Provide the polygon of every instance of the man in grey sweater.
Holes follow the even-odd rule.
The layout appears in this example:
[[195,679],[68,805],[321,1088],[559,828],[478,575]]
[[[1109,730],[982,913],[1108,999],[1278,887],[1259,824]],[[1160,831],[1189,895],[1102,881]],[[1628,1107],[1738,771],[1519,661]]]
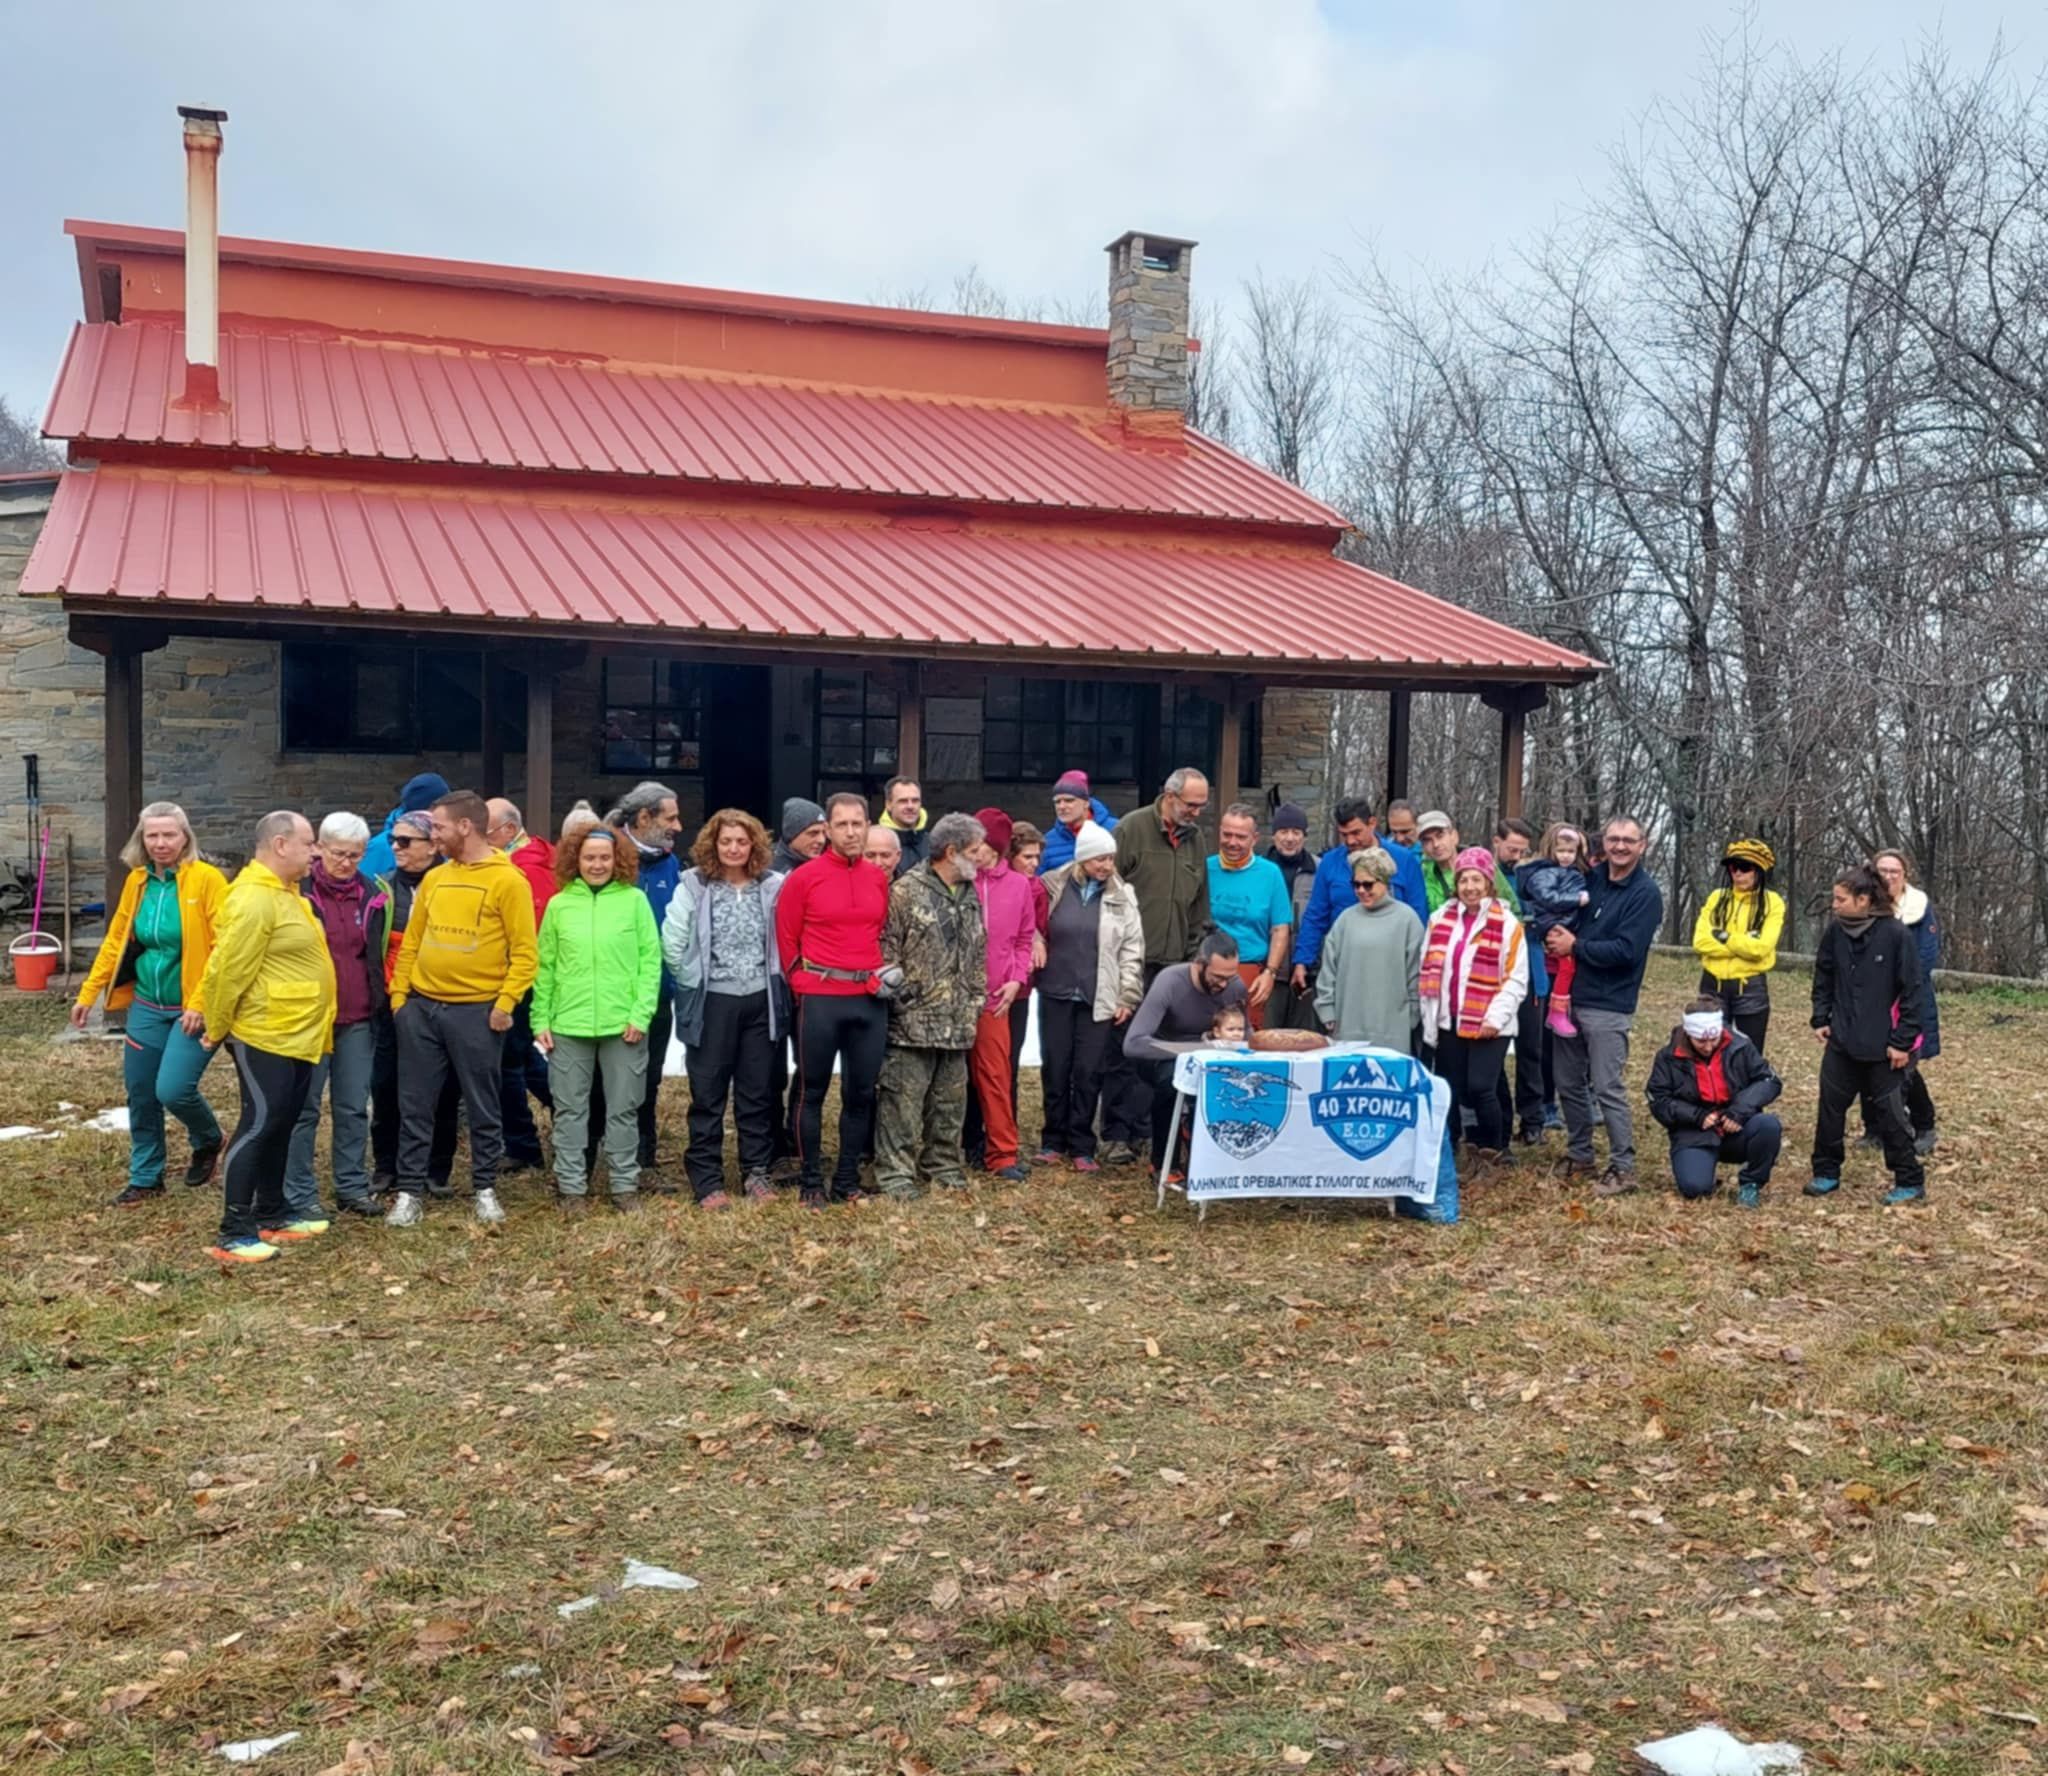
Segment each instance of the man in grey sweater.
[[1246,1005],[1246,990],[1238,971],[1239,945],[1227,932],[1213,931],[1202,939],[1192,961],[1167,967],[1158,974],[1130,1023],[1124,1039],[1124,1053],[1151,1088],[1152,1167],[1156,1170],[1163,1163],[1173,1116],[1175,1060],[1181,1048],[1205,1039],[1217,1013],[1225,1007]]

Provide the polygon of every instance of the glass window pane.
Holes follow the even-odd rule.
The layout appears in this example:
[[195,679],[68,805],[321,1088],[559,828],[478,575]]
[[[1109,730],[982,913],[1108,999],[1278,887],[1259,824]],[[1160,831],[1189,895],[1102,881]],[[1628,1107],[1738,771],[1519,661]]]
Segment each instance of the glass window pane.
[[834,713],[843,712],[858,714],[863,706],[863,684],[858,674],[827,672],[819,674],[818,701],[820,710]]
[[1097,718],[1101,705],[1101,685],[1093,681],[1070,682],[1066,687],[1065,712],[1069,721],[1092,721]]
[[380,650],[364,650],[353,659],[354,713],[352,744],[406,749],[411,739],[411,713],[414,689],[412,661],[394,662]]
[[654,701],[655,663],[650,659],[607,659],[604,663],[604,692],[607,703],[646,706]]
[[864,741],[863,724],[858,718],[826,717],[820,721],[819,734],[821,746],[850,752],[857,757]]
[[1130,780],[1134,777],[1136,753],[1136,730],[1134,724],[1115,725],[1105,724],[1099,733],[1094,774],[1108,781]]
[[350,743],[351,717],[350,676],[345,649],[288,642],[281,647],[281,712],[284,748],[315,750],[344,748]]
[[1064,767],[1060,755],[1050,750],[1033,752],[1027,745],[1015,776],[1020,781],[1053,781]]
[[1138,688],[1128,684],[1110,684],[1101,687],[1101,715],[1105,721],[1134,722],[1138,715]]
[[1061,681],[1052,679],[1033,679],[1022,682],[1022,709],[1025,717],[1056,718],[1062,713],[1064,705],[1063,692],[1065,688]]
[[1017,717],[1021,712],[1021,682],[1014,678],[990,676],[985,682],[984,703],[987,715],[992,718]]
[[605,719],[604,768],[607,772],[645,771],[653,768],[652,732],[651,715],[644,710],[609,708]]
[[861,777],[861,757],[857,746],[821,746],[819,752],[819,767],[822,774],[856,780]]
[[871,716],[887,715],[893,717],[897,710],[897,693],[894,685],[880,674],[870,673],[862,675],[865,681],[865,710]]

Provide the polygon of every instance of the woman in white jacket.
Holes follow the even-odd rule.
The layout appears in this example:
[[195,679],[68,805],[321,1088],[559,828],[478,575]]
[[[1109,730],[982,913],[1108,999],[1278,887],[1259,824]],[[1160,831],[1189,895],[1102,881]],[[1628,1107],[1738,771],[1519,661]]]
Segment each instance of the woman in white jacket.
[[1494,897],[1495,860],[1485,847],[1471,847],[1457,854],[1453,897],[1431,918],[1424,937],[1419,986],[1424,1044],[1434,1050],[1434,1068],[1451,1086],[1453,1145],[1462,1139],[1462,1113],[1468,1106],[1474,1114],[1474,1145],[1481,1157],[1508,1161],[1508,1129],[1502,1118],[1498,1091],[1510,1034],[1516,1029],[1516,1012],[1529,990],[1529,966],[1522,925],[1505,903]]

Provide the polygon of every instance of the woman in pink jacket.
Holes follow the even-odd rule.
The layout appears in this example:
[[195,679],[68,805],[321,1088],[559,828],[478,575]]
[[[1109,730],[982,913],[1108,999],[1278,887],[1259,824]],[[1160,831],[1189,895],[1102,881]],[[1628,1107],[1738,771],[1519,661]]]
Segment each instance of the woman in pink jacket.
[[1022,1181],[1028,1174],[1021,1162],[1017,1117],[1011,1095],[1014,1064],[1010,1018],[1011,1007],[1026,990],[1032,971],[1037,922],[1031,880],[1011,867],[1007,859],[1013,831],[1012,818],[996,808],[984,808],[975,814],[987,837],[972,855],[976,864],[975,890],[981,904],[987,936],[987,994],[970,1057],[970,1071],[984,1136],[983,1167],[1006,1181]]

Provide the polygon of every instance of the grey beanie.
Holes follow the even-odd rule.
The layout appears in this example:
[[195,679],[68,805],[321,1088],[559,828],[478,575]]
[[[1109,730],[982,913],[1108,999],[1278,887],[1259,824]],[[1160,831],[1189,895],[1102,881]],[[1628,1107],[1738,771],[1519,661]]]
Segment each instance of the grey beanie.
[[805,830],[825,821],[825,812],[820,804],[806,799],[793,797],[784,802],[780,825],[781,837],[786,842],[792,841]]

